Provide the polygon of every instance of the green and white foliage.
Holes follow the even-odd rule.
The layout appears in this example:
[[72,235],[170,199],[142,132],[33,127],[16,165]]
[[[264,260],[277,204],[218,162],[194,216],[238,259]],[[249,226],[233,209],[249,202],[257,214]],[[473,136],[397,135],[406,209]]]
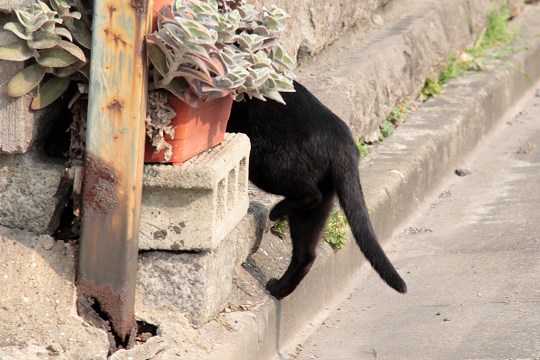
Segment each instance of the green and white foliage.
[[157,88],[163,88],[194,107],[201,101],[228,96],[232,96],[239,101],[245,97],[262,99],[268,98],[284,103],[280,92],[294,91],[292,69],[293,61],[279,42],[279,37],[284,28],[283,22],[288,16],[286,12],[274,6],[259,13],[254,6],[237,1],[230,5],[230,1],[178,0],[171,5],[164,8],[158,19],[158,28],[154,33],[147,35],[147,46],[149,58],[154,67],[154,83]]
[[28,11],[16,10],[17,21],[6,23],[3,30],[9,31],[15,35],[16,41],[0,48],[0,59],[14,61],[25,62],[26,66],[10,80],[7,86],[7,92],[9,96],[18,97],[26,94],[37,88],[35,96],[31,105],[31,109],[40,109],[50,104],[61,96],[67,90],[69,83],[73,80],[88,83],[89,68],[88,63],[91,42],[90,19],[82,0],[48,0],[48,4],[39,0]]

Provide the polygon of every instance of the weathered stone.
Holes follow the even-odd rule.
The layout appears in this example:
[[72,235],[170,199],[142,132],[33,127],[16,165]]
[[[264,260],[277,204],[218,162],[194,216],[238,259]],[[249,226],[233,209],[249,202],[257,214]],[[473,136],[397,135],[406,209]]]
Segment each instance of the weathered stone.
[[39,234],[51,234],[56,230],[59,224],[61,213],[66,203],[70,186],[66,176],[66,170],[61,162],[44,156],[36,149],[25,154],[13,155],[0,154],[0,225],[29,231]]
[[183,357],[181,351],[176,344],[171,341],[159,336],[154,336],[144,343],[129,350],[122,349],[116,352],[109,357],[108,360],[133,360],[138,359],[165,360],[182,359]]
[[76,289],[74,285],[75,273],[75,260],[76,248],[61,241],[53,242],[53,246],[47,251],[40,245],[51,240],[49,235],[36,236],[32,233],[0,227],[0,251],[3,260],[0,269],[0,285],[2,300],[0,306],[0,359],[32,359],[43,358],[66,359],[80,358],[89,359],[105,359],[109,348],[107,334],[86,324],[77,314],[74,301]]
[[249,140],[244,134],[227,134],[222,144],[185,162],[181,167],[158,165],[145,165],[143,182],[144,186],[141,213],[140,236],[139,244],[142,250],[157,249],[191,251],[208,251],[216,248],[221,240],[227,235],[246,213],[249,203],[247,194],[249,146]]

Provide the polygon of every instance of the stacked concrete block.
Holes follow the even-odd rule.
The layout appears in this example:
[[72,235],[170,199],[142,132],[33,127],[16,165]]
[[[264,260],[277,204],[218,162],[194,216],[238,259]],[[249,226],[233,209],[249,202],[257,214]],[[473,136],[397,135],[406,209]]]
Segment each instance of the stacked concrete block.
[[247,189],[248,179],[249,140],[244,134],[227,134],[222,144],[188,161],[181,167],[158,165],[145,166],[139,242],[141,253],[138,280],[138,290],[146,306],[169,307],[179,310],[187,315],[193,323],[199,325],[209,320],[223,309],[226,300],[231,290],[233,274],[237,260],[236,244],[240,235],[232,232],[246,215],[249,204]]
[[165,309],[182,313],[196,326],[200,326],[212,319],[227,306],[233,283],[233,279],[244,261],[260,239],[266,218],[266,214],[256,210],[248,213],[220,243],[214,250],[207,252],[170,252],[156,251],[142,252],[139,257],[138,282],[137,289],[138,309]]
[[222,144],[189,160],[181,166],[145,165],[143,181],[143,194],[139,245],[141,250],[209,251],[214,250],[246,213],[249,203],[247,191],[249,140],[244,134],[227,134]]
[[146,308],[167,308],[184,314],[194,325],[199,326],[214,318],[226,306],[228,297],[231,292],[236,258],[236,239],[232,236],[228,236],[217,248],[210,252],[176,253],[156,251],[141,253],[139,257],[138,282],[138,292]]

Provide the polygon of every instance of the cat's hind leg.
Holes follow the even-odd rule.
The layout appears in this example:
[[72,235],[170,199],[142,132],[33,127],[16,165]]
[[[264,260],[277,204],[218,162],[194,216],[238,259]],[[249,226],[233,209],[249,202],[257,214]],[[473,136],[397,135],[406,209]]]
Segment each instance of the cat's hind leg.
[[278,299],[282,299],[288,295],[294,290],[309,271],[316,257],[316,247],[333,204],[333,195],[327,195],[321,199],[318,206],[308,211],[289,215],[289,221],[290,233],[293,245],[293,249],[291,262],[283,276],[279,279],[271,279],[267,285],[267,289],[272,295]]
[[275,205],[270,212],[269,216],[270,220],[275,221],[297,213],[309,211],[320,205],[323,198],[323,195],[317,187],[303,181],[302,183],[298,184],[291,190],[291,194],[287,195],[284,199]]

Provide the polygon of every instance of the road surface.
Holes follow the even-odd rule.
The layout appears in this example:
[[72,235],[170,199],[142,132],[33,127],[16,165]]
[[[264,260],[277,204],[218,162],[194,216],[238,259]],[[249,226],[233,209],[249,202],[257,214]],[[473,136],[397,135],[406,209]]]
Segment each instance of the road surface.
[[352,292],[295,352],[285,356],[299,360],[316,359],[349,360],[376,359],[387,360],[400,359],[540,359],[540,90],[537,85],[536,92],[529,95],[519,106],[519,113],[500,124],[495,131],[483,140],[473,155],[460,164],[461,177],[450,168],[448,177],[431,197],[399,230],[385,247],[390,257],[409,285],[409,293],[405,295],[396,294],[384,284],[371,269],[365,268],[366,276],[361,276]]

